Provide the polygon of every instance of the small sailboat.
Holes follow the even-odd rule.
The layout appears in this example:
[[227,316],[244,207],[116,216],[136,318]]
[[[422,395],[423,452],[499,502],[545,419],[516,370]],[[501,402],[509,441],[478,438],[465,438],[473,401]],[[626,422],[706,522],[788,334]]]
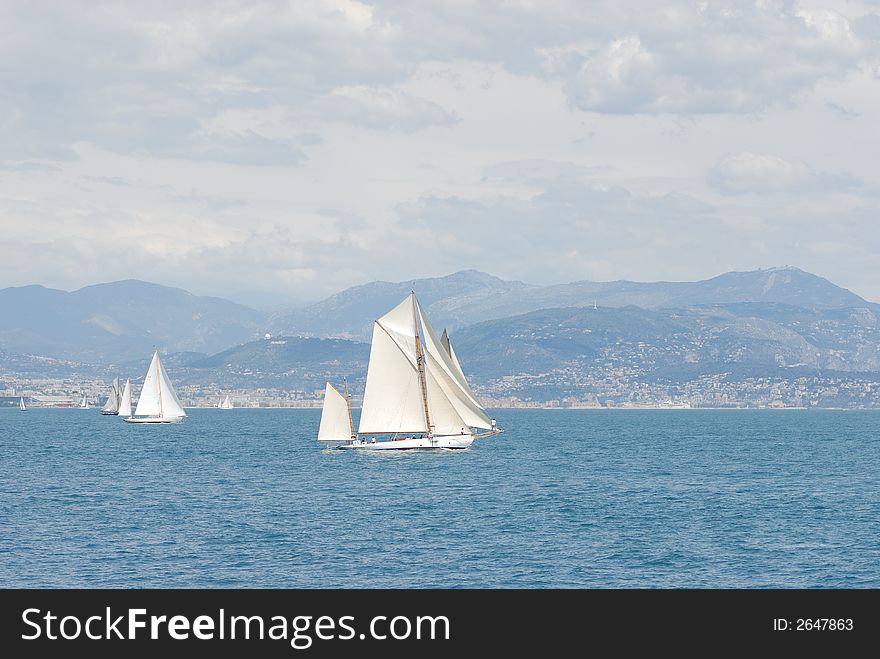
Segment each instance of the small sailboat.
[[86,394],[85,395],[84,393],[79,406],[80,409],[90,409],[90,407]]
[[126,418],[132,416],[132,396],[131,383],[130,379],[127,379],[121,396],[121,400],[118,411],[118,415]]
[[119,378],[116,376],[111,385],[111,390],[105,403],[101,409],[102,415],[116,415],[118,411],[120,399]]
[[125,422],[138,423],[173,423],[180,422],[187,416],[176,394],[165,369],[161,362],[157,349],[153,355],[151,362],[146,374],[144,382],[134,415],[125,418]]
[[233,407],[229,395],[226,395],[222,402],[218,403],[218,409],[232,409]]
[[20,397],[19,406],[20,411],[27,411],[28,408],[25,404],[23,397]]
[[362,409],[357,434],[351,421],[349,397],[341,394],[331,385],[327,383],[318,440],[337,442],[340,449],[398,450],[421,449],[465,449],[476,439],[501,432],[482,407],[468,384],[446,332],[439,336],[431,325],[413,291],[405,300],[374,323],[370,357]]

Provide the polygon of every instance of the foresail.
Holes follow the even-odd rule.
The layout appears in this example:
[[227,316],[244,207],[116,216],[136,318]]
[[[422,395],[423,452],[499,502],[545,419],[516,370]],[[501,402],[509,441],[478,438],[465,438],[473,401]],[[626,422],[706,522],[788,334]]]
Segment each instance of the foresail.
[[491,427],[491,422],[470,388],[455,358],[453,362],[453,353],[447,337],[448,351],[427,319],[422,308],[418,304],[418,312],[424,331],[424,341],[427,353],[426,370],[433,373],[435,379],[466,424],[471,427],[487,429]]
[[352,432],[347,402],[344,396],[328,382],[326,386],[322,412],[318,435],[318,441],[346,441],[352,439]]
[[[359,433],[427,433],[423,399],[415,357],[414,329],[408,336],[405,321],[401,322],[400,305],[374,324],[371,351],[359,428]],[[410,303],[409,298],[403,304]]]
[[174,418],[185,417],[186,415],[163,365],[159,359],[158,364],[162,401],[162,414],[164,418]]
[[426,373],[426,381],[427,395],[431,418],[433,435],[450,435],[471,434],[468,425],[458,412],[442,386],[434,376],[429,368]]
[[130,379],[127,379],[124,387],[118,412],[119,416],[128,417],[132,415],[132,403],[131,384]]

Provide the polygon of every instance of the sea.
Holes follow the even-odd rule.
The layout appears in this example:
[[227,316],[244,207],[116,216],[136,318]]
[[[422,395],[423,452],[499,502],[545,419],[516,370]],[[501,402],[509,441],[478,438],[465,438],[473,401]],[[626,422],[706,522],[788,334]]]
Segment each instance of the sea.
[[208,587],[646,588],[667,587],[880,588],[880,411],[754,410],[492,410],[504,432],[463,451],[380,453],[332,450],[315,442],[320,411],[303,409],[192,409],[180,425],[133,425],[91,410],[0,410],[0,585],[11,587]]

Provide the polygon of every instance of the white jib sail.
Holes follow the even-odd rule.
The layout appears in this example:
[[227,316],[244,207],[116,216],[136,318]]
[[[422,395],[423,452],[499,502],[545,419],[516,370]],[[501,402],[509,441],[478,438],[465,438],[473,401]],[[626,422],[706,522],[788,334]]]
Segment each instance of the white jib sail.
[[318,435],[318,441],[347,441],[353,438],[347,402],[344,396],[328,382],[326,385],[324,401]]
[[147,372],[135,413],[135,416],[145,416],[165,418],[178,418],[186,416],[161,362],[158,351],[156,351]]
[[436,381],[467,426],[487,429],[491,428],[491,421],[471,390],[456,359],[453,363],[453,353],[450,345],[448,350],[427,319],[422,308],[418,304],[418,311],[424,331],[424,341],[427,353],[426,370],[432,373]]
[[124,387],[118,412],[118,415],[125,417],[130,417],[132,414],[132,399],[131,382],[128,378]]
[[364,397],[358,433],[366,434],[395,433],[427,433],[423,395],[419,379],[415,342],[415,327],[413,313],[414,298],[410,296],[399,305],[374,323],[373,336]]

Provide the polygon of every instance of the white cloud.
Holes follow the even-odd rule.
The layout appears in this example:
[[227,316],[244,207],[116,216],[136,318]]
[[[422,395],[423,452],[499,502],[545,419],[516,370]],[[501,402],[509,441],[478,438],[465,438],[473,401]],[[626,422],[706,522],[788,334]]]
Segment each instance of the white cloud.
[[835,175],[815,171],[804,162],[787,160],[776,155],[741,152],[723,157],[708,173],[708,184],[724,194],[766,193],[770,192],[807,193],[819,192],[824,193],[835,190],[858,187],[859,182],[851,176],[840,174]]

